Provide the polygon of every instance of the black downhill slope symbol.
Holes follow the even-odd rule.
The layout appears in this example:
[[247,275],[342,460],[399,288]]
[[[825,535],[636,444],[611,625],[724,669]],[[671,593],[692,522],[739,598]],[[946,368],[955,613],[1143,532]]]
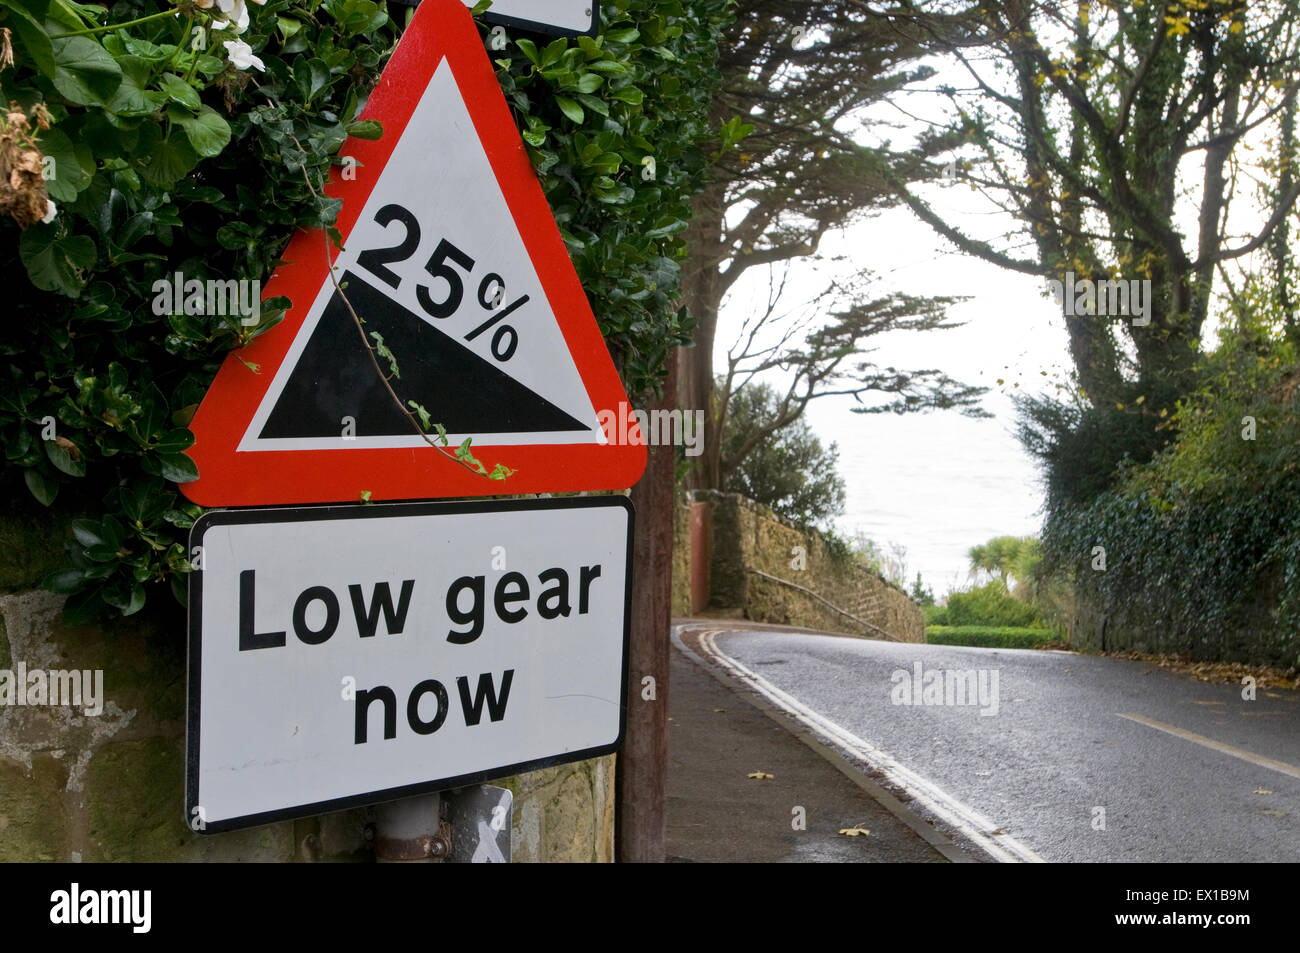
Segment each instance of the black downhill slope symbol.
[[[587,427],[489,362],[431,326],[425,319],[401,306],[349,271],[341,281],[350,302],[365,322],[366,333],[379,332],[397,360],[401,377],[390,382],[402,401],[415,400],[451,433],[478,434],[584,431]],[[262,439],[336,437],[342,433],[344,416],[354,418],[356,436],[412,435],[412,425],[394,404],[362,347],[354,321],[336,288],[261,432]],[[380,358],[380,365],[387,373],[389,364]]]

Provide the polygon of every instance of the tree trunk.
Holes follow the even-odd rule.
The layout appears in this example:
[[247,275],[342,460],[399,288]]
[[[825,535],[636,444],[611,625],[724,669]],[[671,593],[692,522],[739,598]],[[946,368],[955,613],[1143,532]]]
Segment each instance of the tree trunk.
[[718,268],[728,252],[722,244],[725,184],[715,183],[696,196],[693,205],[693,218],[686,235],[690,256],[684,266],[682,288],[683,302],[697,322],[693,347],[679,349],[678,402],[684,413],[703,409],[705,423],[704,452],[688,472],[686,482],[689,489],[718,489],[720,476],[718,470],[720,442],[713,411],[713,353],[722,282]]
[[[646,473],[632,489],[631,499],[636,512],[634,540],[626,738],[616,766],[616,857],[621,862],[663,862],[666,848],[667,719],[669,682],[669,640],[671,616],[672,553],[674,537],[675,450],[673,446],[649,446]],[[670,409],[675,405],[677,360],[669,358],[663,398],[645,409]],[[652,683],[642,684],[648,675]]]

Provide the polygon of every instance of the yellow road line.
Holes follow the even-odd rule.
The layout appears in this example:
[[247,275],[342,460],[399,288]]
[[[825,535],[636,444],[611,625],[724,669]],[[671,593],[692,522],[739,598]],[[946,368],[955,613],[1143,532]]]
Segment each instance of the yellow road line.
[[1198,744],[1216,751],[1295,778],[1300,780],[1300,768],[1229,745],[1214,740],[1204,736],[1133,713],[1118,713],[1121,717]]

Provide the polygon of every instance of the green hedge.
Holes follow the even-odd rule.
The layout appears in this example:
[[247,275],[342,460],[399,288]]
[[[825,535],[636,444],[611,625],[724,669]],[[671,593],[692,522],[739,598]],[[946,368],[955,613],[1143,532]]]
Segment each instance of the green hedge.
[[1058,640],[1058,634],[1052,630],[1042,628],[963,625],[956,626],[928,625],[926,631],[926,642],[932,644],[1006,648],[1032,648]]
[[[238,316],[155,312],[153,283],[178,271],[196,280],[265,280],[297,227],[331,227],[339,203],[316,198],[348,135],[382,138],[380,124],[354,121],[401,31],[374,0],[238,0],[230,20],[248,20],[239,34],[218,5],[122,0],[105,7],[60,0],[0,0],[0,26],[13,47],[13,65],[1,66],[0,146],[16,175],[0,188],[0,267],[7,281],[0,337],[0,438],[5,448],[4,491],[22,509],[58,508],[76,516],[68,566],[46,582],[66,594],[69,621],[87,621],[109,610],[130,616],[160,585],[185,598],[186,532],[201,511],[178,495],[174,484],[195,479],[187,425],[223,357],[273,325],[289,301],[265,304],[258,325],[243,327]],[[729,0],[605,0],[600,35],[533,44],[523,38],[490,55],[603,332],[633,396],[660,387],[665,356],[688,338],[689,318],[676,305],[690,200],[719,150],[731,147],[744,130],[738,121],[709,128],[719,39],[730,11]],[[48,195],[58,209],[52,221],[40,222]],[[42,179],[45,159],[57,174]]]
[[1299,348],[1280,330],[1292,318],[1255,282],[1243,289],[1232,324],[1220,332],[1220,346],[1200,364],[1200,388],[1169,414],[1177,426],[1178,441],[1148,464],[1128,469],[1117,486],[1082,505],[1062,506],[1050,513],[1043,534],[1050,569],[1074,580],[1079,619],[1075,641],[1090,648],[1129,649],[1284,666],[1300,665],[1300,404],[1297,396]]

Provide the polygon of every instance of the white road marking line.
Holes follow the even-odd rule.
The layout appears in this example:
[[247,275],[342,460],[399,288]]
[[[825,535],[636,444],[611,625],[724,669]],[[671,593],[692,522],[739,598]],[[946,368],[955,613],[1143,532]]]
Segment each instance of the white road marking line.
[[1213,740],[1207,737],[1133,713],[1117,713],[1121,717],[1198,744],[1216,751],[1289,776],[1300,780],[1300,768]]
[[[1045,862],[1043,858],[1011,836],[1000,832],[1002,828],[983,815],[960,802],[939,787],[898,762],[886,753],[821,715],[722,652],[716,645],[713,638],[723,630],[696,630],[702,643],[715,662],[843,752],[866,763],[886,776],[891,783],[904,790],[914,800],[981,848],[998,862]],[[679,628],[673,628],[672,638],[677,647],[704,665],[710,664],[681,640]]]

